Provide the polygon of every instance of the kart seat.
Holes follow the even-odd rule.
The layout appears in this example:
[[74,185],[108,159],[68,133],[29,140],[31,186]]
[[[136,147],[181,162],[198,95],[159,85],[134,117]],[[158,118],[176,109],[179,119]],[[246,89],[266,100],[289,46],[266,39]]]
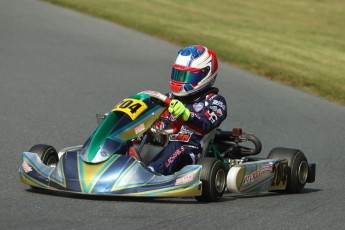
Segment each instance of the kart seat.
[[201,156],[204,157],[208,149],[208,146],[210,142],[214,139],[217,133],[219,133],[218,129],[215,129],[211,131],[202,138],[200,142],[202,150]]

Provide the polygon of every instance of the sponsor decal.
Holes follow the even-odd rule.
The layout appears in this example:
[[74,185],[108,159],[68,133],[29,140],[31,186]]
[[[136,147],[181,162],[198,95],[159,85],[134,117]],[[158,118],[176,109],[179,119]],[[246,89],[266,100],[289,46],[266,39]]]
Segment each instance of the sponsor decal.
[[200,112],[203,108],[204,107],[203,103],[197,103],[193,104],[193,107],[196,112]]
[[142,123],[133,130],[135,130],[135,134],[137,134],[145,130],[145,126],[144,123]]
[[28,165],[26,161],[23,161],[22,166],[22,167],[26,174],[27,173],[32,171],[32,168]]
[[184,152],[185,148],[182,146],[174,152],[165,163],[165,167],[168,168],[181,153]]
[[216,106],[210,106],[210,108],[213,112],[214,111],[215,114],[219,117],[221,117],[223,114],[222,110]]
[[200,120],[201,118],[199,115],[199,114],[192,112],[191,111],[190,115],[193,119],[195,117]]
[[196,173],[191,173],[193,174],[189,174],[177,179],[175,183],[175,185],[179,185],[188,183],[192,181],[193,181],[194,177],[195,177]]
[[220,107],[224,110],[226,109],[226,107],[223,103],[223,102],[216,100],[215,99],[212,103],[212,105],[216,105]]
[[216,106],[210,106],[209,108],[214,111],[215,111],[219,108]]
[[209,121],[210,119],[211,123],[213,123],[217,121],[218,119],[217,114],[216,116],[215,112],[210,112],[212,113],[206,112],[205,115],[208,119]]
[[178,133],[180,134],[171,134],[169,137],[169,141],[177,141],[188,142],[190,140],[191,134],[184,134]]
[[184,127],[182,126],[179,132],[180,133],[174,134],[169,135],[169,141],[177,141],[188,142],[190,139],[193,133],[193,132],[188,130]]
[[272,162],[268,163],[270,164],[264,165],[258,169],[248,175],[245,176],[243,180],[243,185],[242,183],[241,189],[248,187],[250,185],[255,184],[257,179],[263,174],[266,172],[272,172],[273,164]]

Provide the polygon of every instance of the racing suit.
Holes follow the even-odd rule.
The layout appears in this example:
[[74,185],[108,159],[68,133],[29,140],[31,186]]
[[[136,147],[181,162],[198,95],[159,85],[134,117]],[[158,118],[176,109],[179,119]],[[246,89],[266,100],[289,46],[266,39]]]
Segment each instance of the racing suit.
[[[170,134],[167,146],[149,163],[148,168],[153,171],[165,175],[169,175],[183,168],[184,166],[194,164],[198,161],[201,151],[201,146],[200,142],[204,136],[214,129],[218,127],[227,116],[227,110],[225,98],[218,94],[218,88],[212,88],[200,97],[191,101],[184,101],[178,98],[190,111],[190,116],[188,120],[184,122],[180,130],[177,134]],[[177,119],[167,111],[162,114],[163,118],[173,121]],[[167,125],[163,122],[157,124],[158,128],[164,129]],[[168,97],[172,99],[175,98],[173,94],[169,92]]]

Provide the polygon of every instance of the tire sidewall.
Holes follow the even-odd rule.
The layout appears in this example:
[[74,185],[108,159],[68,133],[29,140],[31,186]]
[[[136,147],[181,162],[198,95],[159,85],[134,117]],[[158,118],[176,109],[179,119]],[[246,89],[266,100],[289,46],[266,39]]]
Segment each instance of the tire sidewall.
[[54,163],[56,164],[59,160],[57,152],[53,146],[41,144],[37,144],[39,145],[34,145],[34,146],[30,148],[29,152],[31,152],[36,153],[43,163],[48,166]]
[[[202,182],[202,195],[195,198],[199,201],[206,202],[215,202],[220,200],[225,190],[226,182],[226,173],[225,168],[222,162],[215,158],[203,157],[197,164],[202,165],[202,169],[200,177],[200,179]],[[223,187],[221,192],[218,192],[216,186],[216,181],[217,173],[219,176],[223,175],[224,177],[222,182],[221,180],[222,187]]]
[[[223,165],[221,161],[217,160],[212,166],[211,173],[209,181],[211,182],[209,185],[209,191],[210,191],[212,195],[210,196],[214,197],[215,201],[217,201],[222,197],[225,190],[226,178],[225,170]],[[218,192],[216,186],[216,177],[218,173],[223,173],[224,175],[224,184],[221,192]]]

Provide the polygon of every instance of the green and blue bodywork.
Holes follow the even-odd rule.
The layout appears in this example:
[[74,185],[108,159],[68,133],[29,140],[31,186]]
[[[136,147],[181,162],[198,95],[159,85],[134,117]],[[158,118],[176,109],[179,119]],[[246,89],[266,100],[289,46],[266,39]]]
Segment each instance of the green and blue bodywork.
[[196,196],[201,195],[201,184],[200,179],[201,165],[189,165],[172,175],[165,176],[155,174],[145,168],[139,161],[128,155],[129,142],[134,138],[141,136],[149,129],[165,110],[163,106],[152,102],[149,95],[145,94],[137,94],[126,99],[121,102],[106,116],[104,120],[97,128],[80,149],[65,152],[60,158],[56,167],[51,167],[44,165],[37,154],[29,152],[22,152],[23,161],[19,171],[21,181],[33,187],[85,194],[127,196],[152,196],[156,197],[163,196]]

